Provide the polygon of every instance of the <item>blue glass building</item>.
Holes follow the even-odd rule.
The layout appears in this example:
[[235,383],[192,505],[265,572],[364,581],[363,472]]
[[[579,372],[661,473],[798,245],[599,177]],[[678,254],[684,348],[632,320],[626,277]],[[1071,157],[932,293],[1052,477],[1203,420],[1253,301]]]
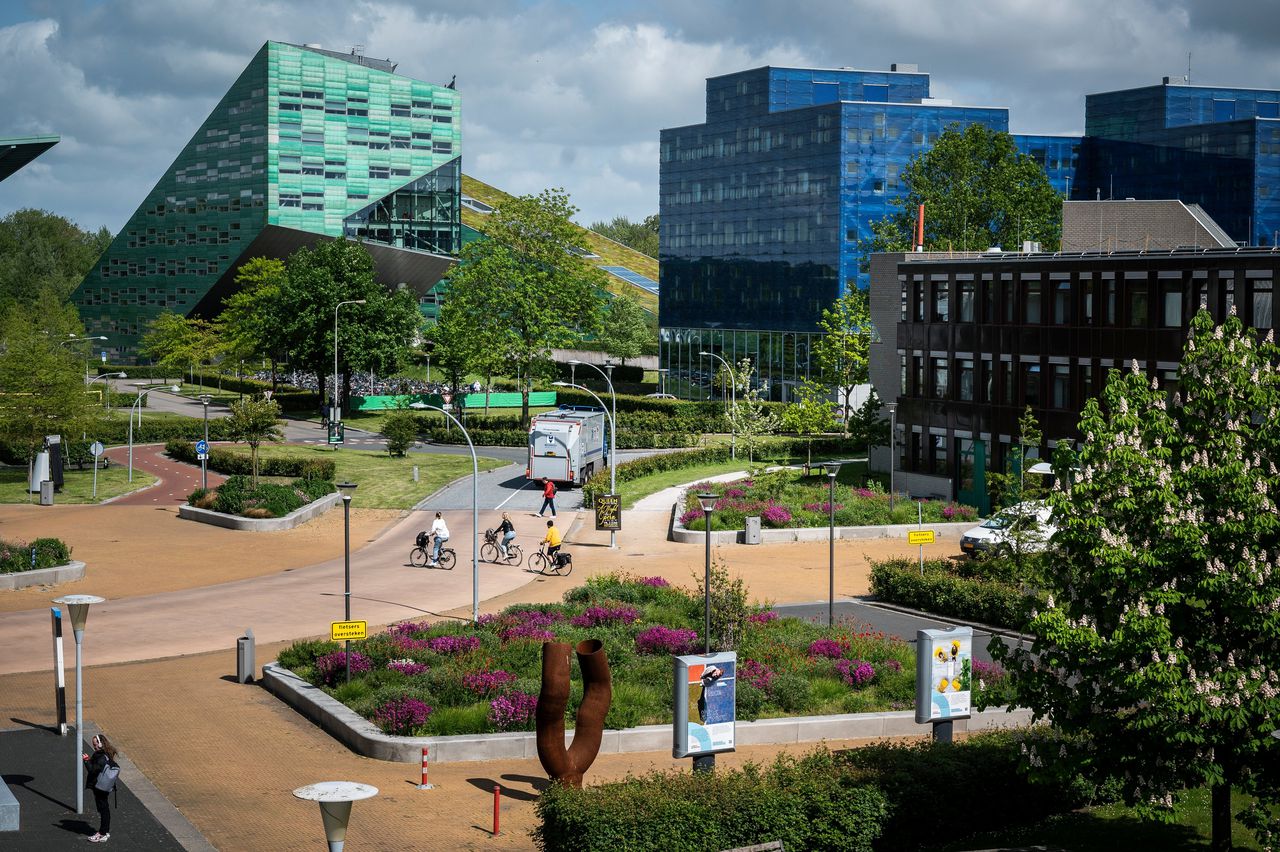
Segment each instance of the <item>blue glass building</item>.
[[[661,366],[669,370],[668,386],[679,396],[705,398],[713,393],[714,360],[697,354],[705,349],[733,361],[750,356],[771,399],[789,398],[788,389],[808,375],[808,352],[822,311],[850,287],[867,287],[866,273],[861,273],[859,243],[871,236],[871,223],[891,213],[893,200],[907,193],[899,175],[909,161],[927,149],[946,128],[976,123],[1007,132],[1008,112],[1006,108],[966,107],[930,97],[930,77],[911,66],[894,66],[894,71],[832,70],[764,67],[708,79],[705,123],[661,131],[660,164]],[[1028,136],[1056,164],[1065,188],[1073,162],[1072,139]]]

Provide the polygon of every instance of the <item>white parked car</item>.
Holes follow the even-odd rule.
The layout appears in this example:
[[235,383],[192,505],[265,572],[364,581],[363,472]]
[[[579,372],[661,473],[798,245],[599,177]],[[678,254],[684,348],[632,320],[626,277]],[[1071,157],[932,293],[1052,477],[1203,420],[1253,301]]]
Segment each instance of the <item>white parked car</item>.
[[980,525],[966,531],[961,538],[961,551],[971,556],[988,551],[1010,540],[1025,528],[1028,533],[1023,545],[1027,551],[1036,552],[1044,550],[1057,529],[1050,523],[1051,508],[1042,501],[1026,501],[998,512]]
[[666,393],[651,393],[645,395],[646,398],[665,399],[676,399],[678,398],[674,395]]

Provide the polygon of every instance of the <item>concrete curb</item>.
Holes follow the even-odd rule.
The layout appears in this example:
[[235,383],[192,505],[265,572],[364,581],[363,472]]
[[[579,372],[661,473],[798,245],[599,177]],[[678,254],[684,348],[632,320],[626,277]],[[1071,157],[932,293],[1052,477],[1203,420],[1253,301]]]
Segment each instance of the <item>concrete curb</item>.
[[[934,531],[939,538],[957,538],[976,524],[973,520],[959,523],[932,523],[922,527],[912,524],[846,527],[835,527],[835,539],[860,540],[882,538],[907,538],[908,533],[922,529]],[[761,543],[826,541],[831,533],[827,527],[804,528],[761,529]],[[680,504],[673,504],[670,540],[680,543],[701,544],[705,543],[705,533],[688,529],[678,522]],[[745,537],[745,530],[712,531],[712,544],[742,543]]]
[[[265,688],[361,756],[392,762],[419,763],[423,747],[429,749],[430,762],[439,763],[536,758],[536,734],[527,732],[431,737],[398,737],[388,735],[327,694],[273,661],[262,666],[262,683]],[[915,722],[914,711],[781,718],[736,723],[736,739],[742,745],[788,744],[836,739],[924,736],[929,729]],[[672,747],[672,728],[670,724],[604,731],[600,753],[625,753],[667,751]],[[994,708],[955,722],[955,732],[1026,726],[1031,722],[1031,710]],[[566,731],[566,745],[572,740],[573,731]]]
[[43,569],[38,569],[14,573],[0,574],[0,590],[14,590],[39,585],[54,585],[84,578],[86,563],[74,560],[66,564]]
[[288,530],[310,521],[334,506],[341,500],[341,494],[336,491],[331,494],[314,501],[283,517],[258,519],[229,515],[184,504],[179,506],[178,513],[180,518],[242,531],[266,532]]

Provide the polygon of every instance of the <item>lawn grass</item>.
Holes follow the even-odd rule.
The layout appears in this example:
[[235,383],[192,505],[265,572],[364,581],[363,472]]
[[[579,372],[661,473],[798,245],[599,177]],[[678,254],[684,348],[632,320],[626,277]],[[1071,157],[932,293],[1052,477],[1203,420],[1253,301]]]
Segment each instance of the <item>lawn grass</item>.
[[[335,481],[350,481],[358,485],[353,497],[354,505],[367,508],[409,509],[440,488],[457,479],[471,473],[472,468],[469,456],[415,453],[407,457],[394,458],[381,451],[340,449],[336,451],[323,447],[287,445],[263,447],[260,457],[321,458],[334,461],[336,466]],[[480,457],[477,461],[482,472],[509,464],[502,460]],[[248,457],[249,449],[241,444],[226,448]],[[412,482],[412,469],[416,465],[419,469],[419,482]]]
[[[1085,852],[1101,849],[1123,849],[1127,852],[1175,852],[1207,849],[1211,835],[1210,793],[1203,788],[1186,793],[1174,823],[1165,824],[1143,821],[1137,817],[1133,809],[1117,804],[1051,817],[1039,824],[982,834],[945,848],[949,850],[963,850],[993,847],[1034,847],[1042,845],[1048,848]],[[1233,824],[1232,845],[1235,850],[1260,850],[1251,833],[1237,822]],[[1249,797],[1237,793],[1232,796],[1232,812],[1237,813],[1249,804]]]
[[[143,488],[155,482],[155,477],[135,467],[133,483],[128,482],[128,468],[124,465],[114,464],[108,468],[98,470],[97,499],[93,499],[93,469],[78,470],[72,467],[64,468],[64,489],[53,496],[55,503],[81,504],[96,503]],[[28,481],[26,467],[0,468],[0,503],[27,503],[38,502],[39,494],[28,494],[27,489]]]

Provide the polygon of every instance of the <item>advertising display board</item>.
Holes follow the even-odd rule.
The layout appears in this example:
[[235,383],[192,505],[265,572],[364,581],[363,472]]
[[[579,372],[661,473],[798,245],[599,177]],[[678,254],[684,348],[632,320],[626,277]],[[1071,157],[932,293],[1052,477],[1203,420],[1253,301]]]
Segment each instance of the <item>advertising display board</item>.
[[673,757],[680,758],[734,751],[736,715],[736,652],[716,653],[673,657],[674,680],[673,699],[674,718],[673,733]]
[[597,496],[595,502],[595,518],[597,530],[620,530],[622,526],[621,514],[622,510],[620,495],[611,494]]
[[972,627],[957,627],[952,629],[929,629],[917,631],[917,663],[916,722],[927,723],[932,721],[968,718],[971,712],[972,660]]

